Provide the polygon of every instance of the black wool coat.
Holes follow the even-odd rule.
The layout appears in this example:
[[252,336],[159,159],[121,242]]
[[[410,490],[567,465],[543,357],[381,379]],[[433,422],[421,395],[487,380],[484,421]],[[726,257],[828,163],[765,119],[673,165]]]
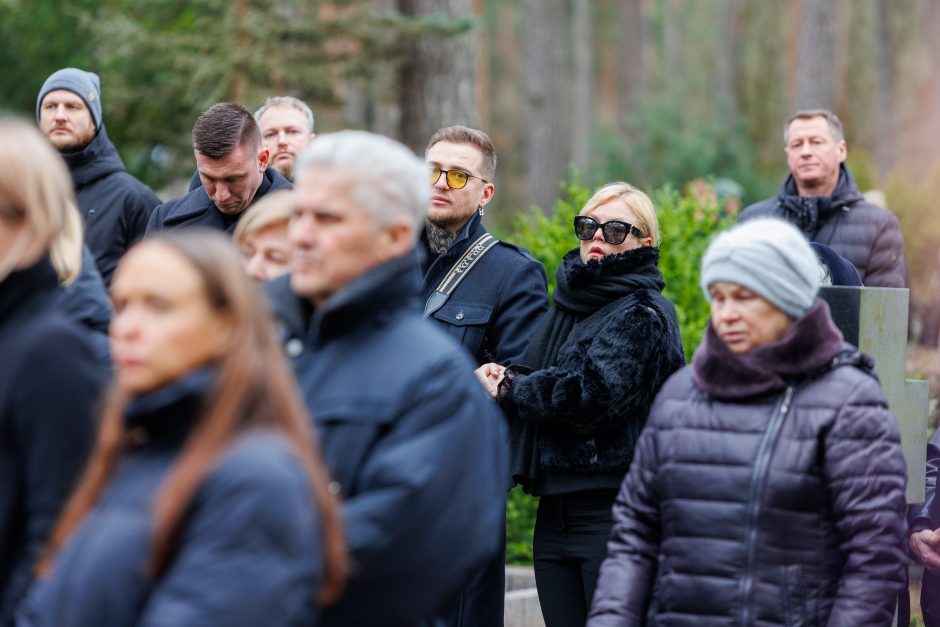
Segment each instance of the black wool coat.
[[102,125],[97,135],[88,146],[79,151],[61,153],[71,173],[76,192],[79,209],[83,217],[86,231],[85,240],[94,256],[97,267],[106,285],[110,285],[111,277],[122,255],[134,243],[143,237],[153,209],[160,204],[160,199],[146,186],[126,171],[121,158]]
[[[512,381],[502,405],[513,420],[534,426],[534,450],[526,453],[516,442],[520,424],[514,424],[514,471],[523,486],[539,495],[567,493],[594,488],[617,488],[632,459],[633,450],[658,389],[685,361],[674,305],[661,295],[664,284],[657,266],[659,251],[654,248],[642,248],[586,264],[582,263],[577,248],[566,255],[558,271],[559,283],[568,282],[573,297],[590,285],[605,281],[605,277],[641,277],[637,285],[614,289],[607,300],[592,313],[573,314],[574,321],[566,337],[553,340],[561,343],[554,358],[543,364],[525,364],[528,368],[510,368]],[[562,316],[548,316],[533,341],[539,342],[560,332],[547,326],[564,324]],[[519,455],[535,455],[535,481],[522,478],[515,471],[526,463]],[[560,294],[556,288],[556,308]]]
[[[146,227],[147,236],[160,231],[198,226],[216,229],[230,233],[234,231],[240,216],[227,216],[218,210],[206,191],[201,185],[179,198],[168,201],[155,208]],[[252,200],[252,205],[269,192],[281,189],[290,189],[294,186],[273,167],[269,167],[265,170],[261,183]]]
[[869,359],[843,341],[821,300],[781,340],[752,349],[744,355],[734,355],[710,327],[690,366],[679,371],[662,387],[637,446],[636,456],[613,507],[614,525],[587,627],[625,627],[629,625],[730,625],[859,627],[891,625],[897,595],[906,581],[905,519],[905,465],[896,418],[889,411]]
[[0,625],[8,625],[16,604],[25,592],[31,576],[31,570],[90,451],[95,429],[94,408],[106,377],[107,367],[96,358],[85,336],[87,332],[63,314],[57,301],[58,277],[47,259],[31,267],[14,273],[0,281]]

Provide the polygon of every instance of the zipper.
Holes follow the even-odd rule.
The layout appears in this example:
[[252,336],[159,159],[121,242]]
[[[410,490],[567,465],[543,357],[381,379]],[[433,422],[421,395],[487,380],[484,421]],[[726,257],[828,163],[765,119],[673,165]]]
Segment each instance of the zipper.
[[747,551],[746,570],[741,582],[739,592],[741,600],[740,625],[746,627],[751,623],[750,616],[749,597],[753,586],[754,570],[756,555],[757,524],[761,510],[761,496],[763,491],[771,457],[781,430],[784,419],[789,409],[794,391],[793,387],[788,386],[780,403],[775,406],[766,430],[761,440],[752,475],[749,500],[748,524],[746,532]]

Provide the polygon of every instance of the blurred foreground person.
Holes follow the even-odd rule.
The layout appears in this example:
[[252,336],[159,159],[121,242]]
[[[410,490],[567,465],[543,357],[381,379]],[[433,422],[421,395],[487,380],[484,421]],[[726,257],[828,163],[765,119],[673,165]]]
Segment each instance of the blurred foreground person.
[[820,275],[818,261],[804,237],[792,226],[776,219],[755,219],[717,237],[703,257],[701,283],[711,304],[711,322],[691,364],[669,379],[656,399],[613,511],[615,522],[588,623],[590,627],[654,624],[713,625],[823,625],[834,626],[891,625],[898,591],[904,586],[907,557],[904,550],[905,467],[896,420],[888,409],[870,359],[843,340],[824,301],[816,298]]
[[50,258],[53,241],[75,215],[74,194],[65,164],[39,132],[27,122],[0,116],[0,625],[11,624],[14,608],[27,589],[33,567],[92,445],[94,429],[94,405],[106,378],[106,369],[95,358],[85,330],[61,312],[59,278]]
[[152,238],[129,251],[116,270],[111,289],[116,311],[110,331],[116,376],[104,413],[92,461],[58,523],[38,572],[38,579],[19,616],[21,626],[96,627],[144,625],[221,626],[316,625],[315,594],[325,603],[336,598],[342,585],[344,559],[337,504],[327,490],[326,473],[313,445],[308,416],[278,345],[260,295],[239,267],[236,250],[218,234],[197,231]]
[[241,253],[246,271],[256,281],[270,280],[289,272],[290,253],[287,235],[288,223],[294,208],[294,196],[288,190],[273,192],[248,209],[234,231],[233,238]]
[[566,254],[556,274],[555,306],[539,326],[520,365],[504,368],[492,362],[476,372],[512,419],[513,477],[528,492],[540,496],[533,543],[536,582],[542,611],[547,627],[584,626],[612,524],[611,508],[656,393],[669,376],[685,363],[675,308],[661,293],[665,284],[658,268],[660,231],[654,207],[645,193],[620,181],[600,188],[588,201],[573,224],[580,246]]
[[347,593],[323,615],[323,625],[409,627],[427,624],[452,601],[474,573],[497,554],[505,512],[505,492],[508,469],[504,418],[473,378],[473,365],[465,350],[427,320],[420,311],[417,233],[423,226],[429,195],[426,165],[400,143],[359,130],[319,136],[298,159],[295,211],[289,226],[293,272],[268,284],[270,298],[285,327],[285,343],[316,425],[333,483],[330,488],[344,498],[344,523],[353,566]]

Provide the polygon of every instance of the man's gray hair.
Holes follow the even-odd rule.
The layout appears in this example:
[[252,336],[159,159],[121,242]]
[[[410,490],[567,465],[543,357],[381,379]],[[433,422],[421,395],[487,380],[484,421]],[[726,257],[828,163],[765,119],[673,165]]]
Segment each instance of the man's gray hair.
[[314,166],[339,168],[351,173],[356,179],[350,191],[352,200],[384,224],[397,217],[406,217],[417,231],[423,227],[431,192],[427,165],[405,146],[389,138],[364,131],[347,130],[318,136],[303,152],[297,160],[296,177],[302,179],[307,176],[309,168]]
[[801,119],[811,119],[817,117],[825,118],[831,134],[836,143],[840,142],[844,140],[844,134],[842,122],[835,113],[827,109],[818,108],[820,109],[806,109],[798,111],[791,116],[787,121],[784,127],[784,145],[786,146],[789,141],[788,135],[789,127],[794,120]]
[[264,104],[254,114],[254,119],[260,123],[261,118],[268,109],[274,106],[290,106],[299,110],[303,115],[307,123],[311,134],[314,130],[315,118],[311,108],[305,103],[299,99],[291,96],[275,96],[267,98]]

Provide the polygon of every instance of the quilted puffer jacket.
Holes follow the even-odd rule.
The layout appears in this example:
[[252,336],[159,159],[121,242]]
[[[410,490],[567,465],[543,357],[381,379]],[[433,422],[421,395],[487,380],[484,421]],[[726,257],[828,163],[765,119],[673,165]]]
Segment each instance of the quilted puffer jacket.
[[588,627],[619,625],[722,626],[818,625],[859,627],[891,624],[896,596],[905,582],[905,467],[896,420],[888,409],[870,360],[842,340],[824,303],[820,300],[781,340],[735,356],[711,328],[691,364],[669,379],[657,398],[614,507],[615,523],[589,618]]

